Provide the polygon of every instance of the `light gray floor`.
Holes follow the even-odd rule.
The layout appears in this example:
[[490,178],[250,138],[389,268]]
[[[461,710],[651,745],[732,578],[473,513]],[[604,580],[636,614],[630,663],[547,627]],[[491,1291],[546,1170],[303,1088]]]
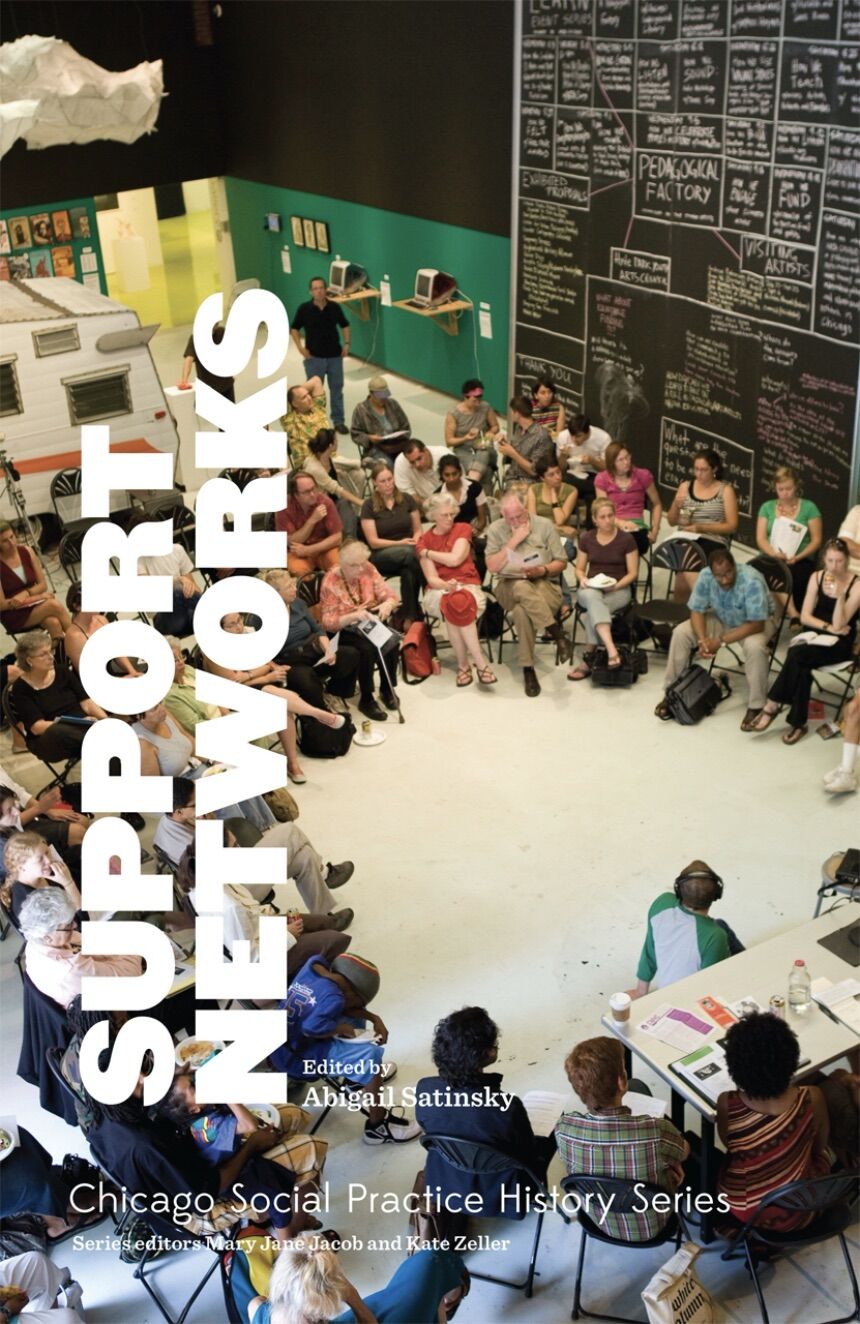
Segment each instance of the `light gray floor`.
[[[412,1085],[428,1070],[431,1032],[439,1017],[471,1002],[486,1006],[501,1028],[500,1069],[510,1090],[564,1089],[563,1059],[575,1041],[597,1034],[610,992],[632,984],[648,904],[694,856],[705,859],[725,877],[724,913],[748,947],[810,917],[823,859],[857,841],[857,797],[826,798],[819,780],[838,761],[839,745],[809,737],[794,749],[782,747],[778,726],[761,738],[741,734],[737,727],[746,704],[742,680],[717,714],[695,729],[660,723],[651,715],[659,694],[660,664],[631,691],[608,692],[568,683],[545,646],[537,669],[545,691],[537,701],[525,699],[509,647],[494,690],[455,690],[451,651],[442,653],[442,676],[402,692],[406,725],[385,724],[385,744],[330,762],[305,760],[308,785],[293,789],[301,806],[301,824],[327,859],[354,858],[357,875],[338,897],[356,909],[353,948],[382,967],[379,1010],[391,1030],[390,1053],[401,1065],[397,1084]],[[325,1123],[333,1204],[326,1221],[351,1238],[395,1238],[406,1233],[406,1216],[348,1208],[349,1184],[404,1195],[424,1157],[417,1143],[399,1150],[365,1148],[356,1119],[339,1113]],[[569,1316],[578,1231],[551,1217],[546,1223],[535,1298],[476,1282],[459,1318],[479,1324],[500,1320],[555,1324]],[[848,1308],[839,1250],[831,1245],[810,1249],[764,1273],[773,1324],[808,1324]],[[87,1149],[80,1134],[38,1109],[36,1091],[14,1076],[21,1026],[14,934],[0,948],[5,1082],[1,1112],[14,1112],[55,1155]],[[113,1250],[75,1250],[69,1242],[57,1254],[82,1282],[90,1324],[155,1324],[158,1314]],[[635,1296],[668,1253],[589,1252],[585,1303],[642,1317]],[[720,1300],[721,1318],[752,1324],[758,1317],[748,1275],[710,1249],[698,1261],[701,1278]],[[419,436],[439,444],[446,398],[391,378]],[[362,1291],[381,1285],[402,1257],[396,1250],[345,1250],[342,1263]],[[181,1290],[206,1266],[202,1253],[165,1260],[158,1277],[167,1294]],[[512,1240],[504,1271],[516,1273],[527,1254],[530,1225],[497,1223],[479,1229]],[[154,352],[165,382],[175,381],[187,329],[158,335]],[[190,1324],[224,1319],[216,1276],[191,1314]],[[10,756],[2,746],[2,765],[33,789],[40,769],[30,755]],[[362,395],[370,370],[350,361],[346,415]],[[301,376],[292,349],[287,368],[292,382]],[[815,951],[799,953],[815,976]]]

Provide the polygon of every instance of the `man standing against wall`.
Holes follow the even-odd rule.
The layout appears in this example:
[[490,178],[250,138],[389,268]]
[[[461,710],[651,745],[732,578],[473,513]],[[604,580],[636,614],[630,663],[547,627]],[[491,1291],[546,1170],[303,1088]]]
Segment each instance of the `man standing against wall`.
[[[350,352],[350,325],[340,306],[327,300],[325,279],[315,276],[309,283],[311,298],[299,305],[291,324],[291,336],[303,358],[306,378],[317,377],[328,382],[332,421],[336,431],[343,435],[349,434],[345,421],[343,395],[343,360]],[[338,328],[343,329],[343,345],[341,341]],[[300,336],[304,330],[304,344]]]

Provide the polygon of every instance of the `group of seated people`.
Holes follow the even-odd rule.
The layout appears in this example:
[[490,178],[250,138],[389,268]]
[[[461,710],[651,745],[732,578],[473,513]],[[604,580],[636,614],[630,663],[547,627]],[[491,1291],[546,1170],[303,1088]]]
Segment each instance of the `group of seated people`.
[[[400,635],[423,617],[441,620],[454,652],[456,687],[492,687],[498,681],[478,635],[489,589],[513,623],[526,695],[537,696],[536,646],[544,636],[570,661],[564,575],[570,568],[586,633],[586,649],[568,679],[585,680],[601,647],[610,669],[622,663],[612,621],[632,602],[641,557],[657,539],[663,510],[652,474],[581,416],[567,421],[550,381],[514,401],[510,442],[474,379],[444,423],[446,450],[417,442],[383,378],[373,378],[357,425],[371,465],[367,498],[353,466],[350,484],[336,455],[336,434],[319,422],[321,396],[312,380],[290,393],[295,422],[288,503],[277,524],[289,534],[289,568],[261,572],[290,608],[290,633],[272,662],[248,672],[227,671],[186,646],[200,585],[184,549],[149,570],[174,578],[173,609],[154,622],[171,643],[176,671],[162,702],[132,719],[144,774],[173,777],[173,806],[157,823],[153,848],[175,875],[182,907],[164,915],[119,909],[116,916],[145,918],[178,935],[196,915],[195,783],[218,772],[195,754],[195,727],[219,712],[195,695],[196,667],[286,698],[286,724],[277,734],[292,783],[304,783],[295,721],[341,729],[357,688],[359,713],[378,723],[395,710]],[[205,1110],[195,1102],[193,1072],[178,1070],[172,1090],[154,1110],[142,1103],[149,1062],[125,1104],[104,1105],[88,1096],[74,1067],[80,1040],[100,1018],[110,1023],[108,1062],[121,1017],[81,1011],[80,992],[85,974],[140,974],[141,957],[81,953],[80,847],[91,822],[56,790],[31,798],[0,769],[0,904],[23,938],[25,979],[66,1018],[65,1069],[93,1154],[109,1176],[143,1192],[212,1196],[213,1208],[185,1225],[201,1237],[254,1220],[253,1198],[286,1197],[286,1211],[268,1224],[275,1241],[269,1290],[242,1299],[250,1324],[265,1324],[290,1307],[297,1318],[385,1318],[386,1297],[431,1322],[449,1317],[468,1284],[461,1259],[447,1251],[428,1251],[409,1260],[383,1292],[363,1303],[331,1255],[336,1236],[310,1213],[329,1147],[310,1133],[308,1111],[291,1104],[279,1110],[279,1126],[264,1126],[240,1104]],[[339,907],[334,892],[351,881],[352,861],[328,865],[299,826],[279,820],[268,798],[256,796],[218,810],[228,846],[287,848],[289,876],[275,888],[238,885],[224,888],[227,941],[256,941],[260,917],[283,916],[287,932],[287,1038],[270,1063],[296,1081],[327,1077],[334,1058],[341,1068],[335,1087],[362,1100],[365,1145],[406,1144],[423,1132],[484,1141],[509,1154],[526,1190],[557,1152],[569,1173],[635,1176],[673,1190],[696,1179],[691,1143],[666,1120],[640,1116],[622,1102],[629,1089],[619,1042],[599,1037],[575,1046],[564,1067],[583,1108],[564,1111],[551,1136],[536,1136],[521,1100],[464,1109],[444,1096],[480,1087],[501,1099],[497,1027],[482,1007],[467,1007],[439,1021],[430,1052],[436,1071],[416,1087],[435,1102],[418,1106],[414,1117],[382,1100],[397,1068],[385,1055],[388,1028],[372,1006],[382,986],[377,964],[351,950],[352,907]],[[742,729],[763,732],[788,703],[788,745],[803,735],[813,668],[851,656],[860,609],[860,580],[850,563],[860,556],[860,530],[822,544],[822,529],[782,473],[773,512],[759,519],[765,541],[780,516],[808,523],[809,537],[786,562],[811,565],[792,619],[837,643],[794,642],[768,694],[768,644],[777,614],[761,574],[733,558],[727,542],[737,525],[737,502],[713,452],[696,452],[691,480],[681,484],[666,515],[670,526],[697,533],[709,565],[675,585],[691,616],[672,633],[665,685],[681,675],[693,650],[706,659],[733,642],[743,649],[751,696]],[[719,1186],[741,1223],[776,1184],[828,1171],[834,1160],[855,1166],[859,1079],[850,1073],[796,1086],[797,1040],[778,1017],[754,1014],[731,1027],[725,1049],[736,1090],[720,1100],[719,1132],[727,1153]],[[0,621],[17,611],[16,677],[9,707],[30,752],[50,765],[77,757],[87,727],[108,715],[86,695],[78,672],[83,645],[106,618],[82,610],[80,587],[72,584],[64,607],[47,595],[38,559],[0,527]],[[743,950],[732,929],[709,915],[723,885],[703,861],[694,861],[650,909],[634,997]],[[493,1214],[500,1182],[457,1172],[431,1152],[425,1171],[427,1185],[478,1191]],[[843,762],[826,789],[855,790],[860,702],[847,705]],[[487,490],[499,454],[508,464],[497,519],[490,519]],[[322,570],[315,607],[298,595],[298,577]],[[68,1209],[54,1192],[44,1208],[16,1207],[68,1223]],[[379,649],[360,628],[377,620],[396,627]],[[222,1197],[240,1170],[250,1196],[246,1205]],[[620,1215],[608,1231],[635,1240],[642,1227]],[[221,625],[236,633],[254,628],[253,620],[234,612]],[[24,1144],[32,1170],[26,1197],[32,1200],[40,1161]],[[136,658],[115,659],[118,675],[137,676]],[[343,505],[351,510],[356,537],[344,538]],[[577,508],[585,497],[588,517],[581,528]]]

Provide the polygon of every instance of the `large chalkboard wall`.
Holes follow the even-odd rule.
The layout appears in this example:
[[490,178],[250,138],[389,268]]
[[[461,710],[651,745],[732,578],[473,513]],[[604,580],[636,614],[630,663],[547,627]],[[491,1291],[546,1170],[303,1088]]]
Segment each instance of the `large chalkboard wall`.
[[545,368],[555,376],[564,399],[633,447],[637,462],[649,466],[667,491],[688,474],[690,452],[705,444],[721,453],[740,497],[741,535],[747,541],[776,465],[787,462],[802,471],[805,494],[820,504],[830,533],[856,498],[849,490],[855,428],[860,308],[860,0],[522,0],[516,267],[515,375],[518,386]]

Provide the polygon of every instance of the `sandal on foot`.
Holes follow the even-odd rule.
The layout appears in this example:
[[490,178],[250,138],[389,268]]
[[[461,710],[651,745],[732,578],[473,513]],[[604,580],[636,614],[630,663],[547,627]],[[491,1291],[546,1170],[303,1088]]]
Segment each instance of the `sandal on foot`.
[[800,727],[790,727],[785,733],[782,738],[782,742],[786,745],[796,745],[808,732],[808,726],[804,725]]
[[781,707],[778,707],[771,712],[763,710],[757,715],[755,720],[750,726],[746,727],[742,723],[742,729],[747,729],[757,733],[766,731],[781,712]]
[[488,686],[497,683],[497,678],[488,664],[484,666],[476,669],[477,678],[480,684]]
[[456,680],[456,686],[461,688],[469,686],[473,683],[473,679],[471,666],[458,669]]
[[620,655],[617,655],[613,658],[609,658],[607,664],[607,668],[611,670],[617,669],[621,666],[622,662]]
[[577,667],[567,673],[567,680],[577,682],[587,679],[592,674],[592,668],[589,663],[583,660]]

